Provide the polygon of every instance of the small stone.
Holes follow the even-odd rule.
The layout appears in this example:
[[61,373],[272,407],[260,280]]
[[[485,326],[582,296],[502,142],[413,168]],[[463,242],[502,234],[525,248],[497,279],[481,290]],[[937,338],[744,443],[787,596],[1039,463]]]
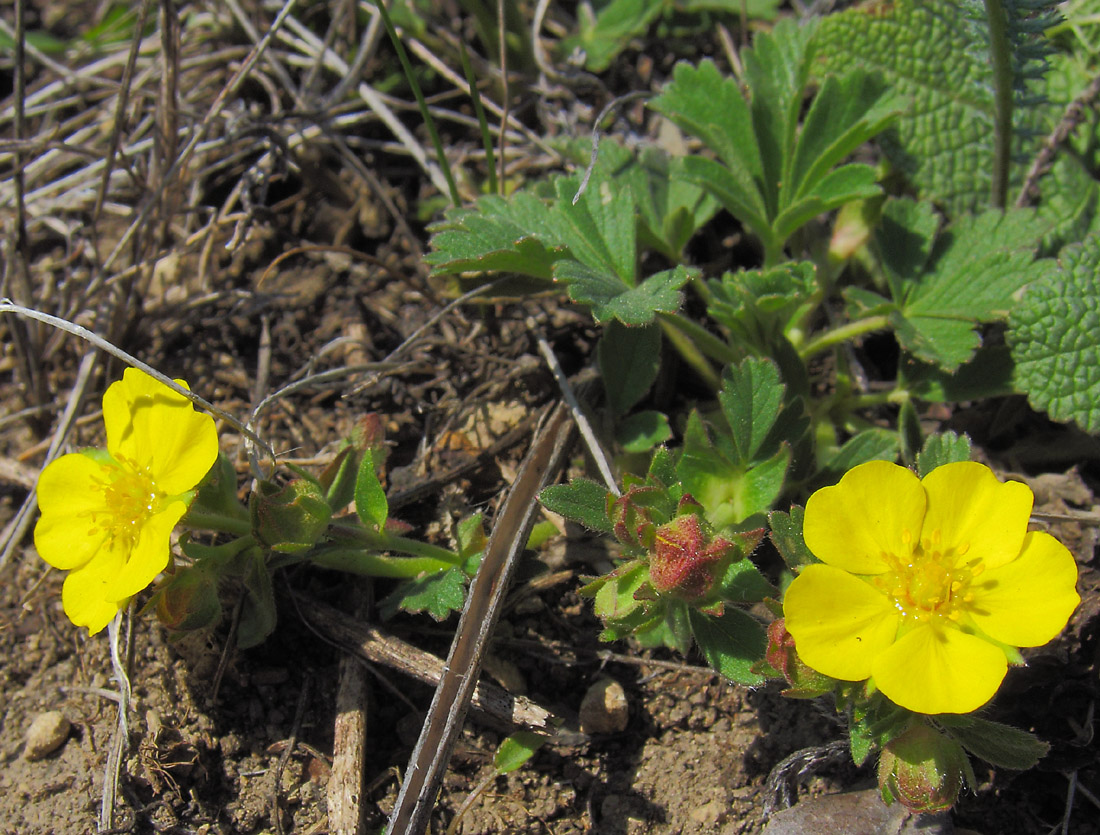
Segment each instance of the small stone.
[[588,690],[582,700],[579,711],[579,720],[582,731],[587,734],[621,733],[627,726],[629,718],[629,706],[623,686],[614,680],[605,677],[596,681]]
[[715,799],[695,809],[690,813],[690,818],[694,824],[701,826],[714,826],[721,822],[726,813],[726,806],[720,799]]
[[71,731],[71,722],[59,711],[48,711],[37,716],[28,728],[26,735],[26,744],[23,757],[29,761],[36,761],[42,759],[62,746]]

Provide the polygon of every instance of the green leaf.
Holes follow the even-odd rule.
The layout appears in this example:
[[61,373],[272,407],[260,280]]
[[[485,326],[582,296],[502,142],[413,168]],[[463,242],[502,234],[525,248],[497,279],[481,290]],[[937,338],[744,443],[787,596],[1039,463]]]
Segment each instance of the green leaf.
[[247,556],[247,567],[243,580],[245,595],[242,602],[237,631],[237,644],[239,649],[249,649],[262,643],[274,630],[277,620],[277,609],[270,574],[262,552],[257,549]]
[[899,381],[913,396],[926,401],[943,402],[956,402],[1006,396],[1018,392],[1013,379],[1015,368],[1012,355],[1007,345],[986,345],[979,348],[970,360],[952,372],[947,372],[931,364],[919,362],[911,357],[904,357],[899,370]]
[[484,527],[482,513],[476,513],[461,520],[456,527],[455,536],[459,556],[465,561],[482,554],[487,546],[488,540]]
[[771,269],[753,270],[742,270],[735,273],[727,272],[718,280],[709,280],[707,285],[712,297],[708,305],[708,313],[717,321],[730,330],[732,335],[755,351],[764,354],[770,354],[773,345],[789,324],[802,305],[808,301],[818,286],[817,269],[813,262],[787,262]]
[[549,280],[553,263],[568,254],[566,244],[559,239],[550,221],[551,207],[530,192],[521,191],[508,200],[493,195],[480,198],[474,208],[458,208],[447,211],[443,220],[428,229],[432,232],[431,251],[424,259],[433,269],[433,274],[448,274],[469,271],[489,271],[512,272]]
[[792,157],[790,170],[782,185],[781,203],[790,203],[816,192],[829,171],[842,162],[862,145],[885,129],[903,110],[903,102],[882,80],[880,75],[857,70],[840,77],[828,75],[815,97],[805,119]]
[[993,117],[992,75],[988,50],[979,30],[968,18],[967,5],[950,0],[899,0],[885,5],[863,5],[823,18],[814,41],[824,72],[849,72],[854,66],[876,75],[910,102],[908,108],[881,142],[892,163],[912,180],[921,196],[947,206],[952,213],[974,209],[988,203],[992,162],[991,138]]
[[1016,366],[1016,387],[1027,394],[1029,401],[1035,408],[1044,410],[1055,420],[1075,422],[1088,433],[1100,433],[1100,236],[1093,234],[1079,245],[1069,247],[1060,254],[1058,269],[1048,272],[1031,285],[1010,318],[1007,338]]
[[752,49],[743,50],[744,76],[751,95],[747,102],[735,80],[722,78],[711,61],[703,61],[695,68],[680,63],[674,70],[673,80],[650,105],[686,132],[697,136],[718,156],[718,162],[701,156],[686,157],[680,164],[684,178],[705,188],[763,243],[767,262],[776,261],[783,243],[811,218],[851,201],[880,194],[874,169],[860,163],[838,167],[856,148],[884,129],[901,110],[900,101],[870,73],[857,72],[825,80],[800,130],[798,126],[814,52],[810,45],[814,27],[787,19],[779,22],[772,33],[758,33]]
[[959,435],[952,431],[936,433],[927,437],[920,452],[916,456],[917,473],[922,478],[938,467],[950,463],[970,461],[971,452],[971,444],[967,434]]
[[615,321],[610,321],[603,330],[597,349],[597,360],[603,382],[606,399],[614,417],[621,417],[644,396],[656,378],[660,363],[660,329],[655,326],[628,328]]
[[608,493],[605,487],[593,481],[582,478],[578,478],[566,485],[551,485],[543,489],[538,498],[541,504],[549,510],[593,530],[608,534],[614,531],[607,513],[607,499]]
[[847,471],[860,464],[875,460],[896,461],[898,454],[898,433],[879,428],[871,428],[858,433],[847,441],[824,465],[819,472],[817,482],[824,485],[836,483]]
[[517,731],[504,739],[494,755],[493,764],[496,771],[500,774],[506,774],[516,770],[521,767],[549,740],[548,736],[538,734],[528,731]]
[[388,516],[388,500],[375,471],[372,450],[364,450],[357,475],[354,494],[357,514],[364,525],[380,530],[384,527]]
[[789,513],[781,511],[774,511],[768,514],[768,520],[771,531],[770,538],[786,564],[793,571],[803,566],[821,562],[806,546],[803,535],[804,508],[800,506],[792,506]]
[[680,289],[696,271],[682,265],[654,274],[636,286],[630,287],[611,274],[571,260],[558,262],[555,266],[555,278],[569,283],[569,297],[579,303],[591,306],[593,318],[599,323],[615,319],[628,326],[639,326],[651,324],[657,312],[675,312],[682,302]]
[[667,415],[653,410],[645,410],[623,419],[619,424],[616,431],[616,439],[625,451],[629,453],[645,452],[672,438],[672,432]]
[[766,646],[766,640],[763,628],[747,614],[733,607],[727,607],[722,617],[708,616],[694,609],[688,609],[691,630],[697,644],[710,666],[729,680],[748,686],[755,686],[763,683],[764,677],[752,671],[752,666],[763,657]]
[[1028,732],[972,715],[959,715],[943,714],[935,717],[937,722],[957,741],[972,754],[995,766],[1024,772],[1036,766],[1049,750],[1049,746]]
[[[776,595],[776,590],[749,558],[745,557],[730,564],[716,585],[718,597],[722,600],[734,603],[755,603]],[[759,541],[758,534],[753,540]]]
[[618,54],[625,48],[631,39],[645,34],[651,24],[661,12],[665,4],[663,0],[598,0],[593,4],[578,7],[579,32],[561,41],[559,51],[563,57],[569,57],[577,50],[582,50],[585,58],[585,67],[589,72],[600,73],[607,69]]
[[872,238],[871,247],[887,278],[892,296],[896,299],[904,298],[906,286],[915,284],[923,273],[929,260],[939,223],[939,218],[930,201],[917,201],[906,198],[892,198],[887,200],[883,206],[879,223]]
[[741,466],[756,460],[761,448],[782,408],[785,391],[776,365],[769,360],[749,358],[736,366],[729,366],[723,371],[722,384],[718,397],[730,430],[732,449],[731,463]]
[[992,210],[980,215],[962,218],[937,239],[930,269],[916,280],[902,283],[901,297],[894,297],[900,311],[893,317],[897,338],[903,347],[921,360],[935,364],[947,371],[953,371],[973,356],[981,341],[974,327],[979,323],[1006,319],[1014,304],[1014,295],[1026,284],[1039,278],[1049,269],[1050,261],[1034,261],[1035,245],[1041,234],[1033,212],[1022,210],[1004,212]]
[[399,610],[414,614],[425,612],[438,622],[442,622],[453,612],[459,612],[463,608],[467,576],[461,568],[456,567],[451,569],[400,583],[394,591],[380,602],[379,609],[381,616],[387,620],[393,617]]

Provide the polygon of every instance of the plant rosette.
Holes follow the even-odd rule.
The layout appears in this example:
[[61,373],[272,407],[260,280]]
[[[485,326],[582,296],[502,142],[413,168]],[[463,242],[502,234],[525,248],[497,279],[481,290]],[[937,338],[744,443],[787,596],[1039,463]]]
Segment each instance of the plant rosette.
[[1080,600],[1075,588],[1078,571],[1072,554],[1050,534],[1027,530],[1034,495],[1022,482],[1000,482],[988,467],[970,461],[942,465],[920,479],[909,469],[884,461],[874,461],[854,467],[834,486],[816,491],[806,505],[803,529],[806,546],[822,563],[805,566],[787,589],[783,606],[786,625],[801,660],[813,670],[841,681],[867,682],[868,692],[876,689],[893,703],[918,714],[965,714],[980,708],[995,695],[1011,663],[1023,663],[1017,648],[1042,646],[1061,632]]
[[217,459],[218,440],[213,418],[196,411],[185,397],[141,371],[131,368],[103,394],[106,447],[64,455],[49,464],[41,474],[37,489],[41,515],[33,535],[39,555],[53,567],[68,571],[61,598],[65,612],[74,625],[87,627],[92,635],[100,632],[134,595],[149,585],[170,564],[170,533],[185,514],[197,487]]

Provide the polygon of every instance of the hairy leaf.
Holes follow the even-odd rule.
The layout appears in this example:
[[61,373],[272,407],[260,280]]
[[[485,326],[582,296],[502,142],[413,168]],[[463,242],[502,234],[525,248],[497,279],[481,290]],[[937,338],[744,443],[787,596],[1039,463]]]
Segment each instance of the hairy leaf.
[[1026,393],[1032,405],[1047,412],[1056,420],[1073,421],[1090,433],[1100,433],[1100,236],[1092,235],[1081,244],[1070,247],[1061,253],[1058,270],[1049,271],[1029,287],[1010,319],[1007,337],[1016,365],[1016,386]]

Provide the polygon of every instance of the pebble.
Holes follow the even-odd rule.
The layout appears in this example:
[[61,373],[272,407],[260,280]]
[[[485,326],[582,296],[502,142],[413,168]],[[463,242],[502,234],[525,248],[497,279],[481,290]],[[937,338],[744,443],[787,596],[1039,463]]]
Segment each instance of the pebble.
[[629,718],[629,706],[623,686],[611,678],[604,677],[597,680],[588,690],[582,700],[579,710],[579,720],[582,731],[587,734],[621,733],[627,726]]
[[49,711],[38,715],[29,726],[26,735],[26,744],[23,755],[26,760],[31,761],[41,760],[62,746],[68,737],[71,729],[71,722],[59,711]]
[[952,835],[955,831],[949,814],[912,814],[899,802],[887,807],[876,788],[805,799],[790,808],[772,815],[764,831],[764,835],[819,835],[825,831],[833,835]]

